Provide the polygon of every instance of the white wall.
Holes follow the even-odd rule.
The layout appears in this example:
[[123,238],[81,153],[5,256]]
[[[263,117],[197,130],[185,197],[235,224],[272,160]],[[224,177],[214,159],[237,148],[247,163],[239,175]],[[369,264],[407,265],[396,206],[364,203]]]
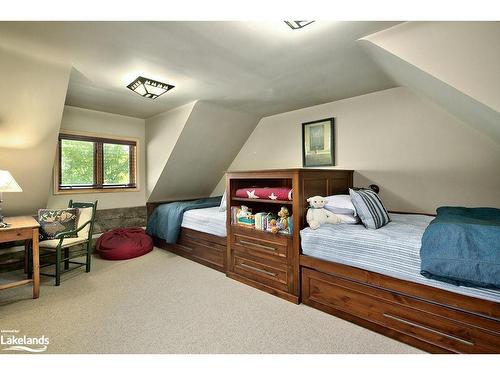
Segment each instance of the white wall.
[[[431,213],[441,205],[489,206],[500,207],[500,145],[469,127],[437,106],[417,96],[407,89],[400,87],[263,118],[259,123],[231,165],[229,170],[243,170],[297,167],[302,167],[301,134],[301,123],[331,117],[336,117],[335,137],[337,168],[355,169],[354,183],[358,186],[366,186],[373,182],[380,186],[382,199],[389,209],[406,211]],[[213,194],[219,193],[223,188],[222,181]]]
[[147,180],[146,193],[148,199],[151,194],[166,165],[172,151],[197,101],[195,101],[152,117],[146,120],[146,138]]
[[9,170],[22,188],[23,193],[4,193],[4,215],[35,214],[38,208],[45,208],[51,184],[51,178],[59,128],[69,79],[70,66],[58,65],[16,53],[0,49],[0,169]]
[[70,198],[79,201],[90,201],[99,200],[98,208],[103,209],[125,207],[129,207],[144,206],[146,201],[146,178],[145,121],[141,119],[69,106],[65,106],[61,123],[61,131],[66,130],[91,133],[121,137],[133,137],[139,139],[138,175],[139,191],[135,192],[101,193],[79,194],[71,194],[53,195],[53,184],[51,184],[51,193],[48,198],[47,207],[51,208],[66,207]]

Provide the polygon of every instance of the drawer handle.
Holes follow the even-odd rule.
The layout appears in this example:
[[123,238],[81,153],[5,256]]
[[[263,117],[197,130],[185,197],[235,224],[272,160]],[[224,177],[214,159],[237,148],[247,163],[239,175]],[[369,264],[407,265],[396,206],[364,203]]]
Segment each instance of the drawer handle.
[[268,250],[274,251],[277,250],[273,247],[260,244],[240,239],[239,241],[241,244],[248,245],[261,248]]
[[245,263],[240,263],[240,266],[244,268],[245,268],[262,273],[263,273],[270,276],[275,277],[278,275],[274,273],[269,271],[263,270],[259,268],[252,266],[249,265]]
[[474,343],[457,337],[428,327],[422,325],[418,323],[413,322],[406,319],[395,316],[391,314],[383,313],[383,316],[409,325],[415,327],[423,329],[429,332],[441,335],[446,337],[460,342],[474,347]]

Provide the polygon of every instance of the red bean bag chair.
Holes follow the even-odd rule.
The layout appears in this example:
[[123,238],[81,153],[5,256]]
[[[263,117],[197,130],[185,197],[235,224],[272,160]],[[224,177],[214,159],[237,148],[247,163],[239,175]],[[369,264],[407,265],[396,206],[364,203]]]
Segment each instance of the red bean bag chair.
[[100,256],[101,258],[111,260],[122,260],[129,259],[141,256],[149,252],[153,249],[153,239],[141,228],[118,228],[102,234],[96,243],[96,251]]

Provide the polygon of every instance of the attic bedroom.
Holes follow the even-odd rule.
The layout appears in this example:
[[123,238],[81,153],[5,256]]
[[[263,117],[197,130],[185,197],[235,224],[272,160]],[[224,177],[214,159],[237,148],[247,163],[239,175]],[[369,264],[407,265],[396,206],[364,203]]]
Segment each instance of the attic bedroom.
[[353,21],[329,20],[299,21],[196,21],[96,20],[21,20],[0,20],[0,338],[0,359],[39,354],[360,354],[489,353],[497,361],[500,348],[500,25],[498,21]]

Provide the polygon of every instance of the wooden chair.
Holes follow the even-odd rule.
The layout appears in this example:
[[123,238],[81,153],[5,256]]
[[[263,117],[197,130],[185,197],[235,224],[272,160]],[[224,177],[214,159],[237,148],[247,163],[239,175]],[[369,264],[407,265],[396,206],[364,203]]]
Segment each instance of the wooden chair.
[[[96,210],[98,201],[93,203],[75,202],[70,199],[68,208],[80,208],[77,230],[63,232],[57,235],[55,239],[51,240],[40,241],[39,245],[40,249],[47,251],[43,256],[45,259],[47,255],[53,256],[55,252],[55,261],[49,261],[43,264],[40,268],[54,265],[56,270],[54,274],[40,272],[41,275],[55,277],[55,286],[60,285],[60,280],[61,274],[85,266],[85,272],[90,272],[91,266],[92,238]],[[70,249],[76,246],[83,246],[83,252],[79,251],[70,255]],[[81,257],[85,255],[86,257],[85,263],[71,260],[72,259]],[[61,271],[61,265],[64,261],[64,269]],[[70,268],[70,264],[77,266]],[[78,237],[69,237],[76,235]]]

